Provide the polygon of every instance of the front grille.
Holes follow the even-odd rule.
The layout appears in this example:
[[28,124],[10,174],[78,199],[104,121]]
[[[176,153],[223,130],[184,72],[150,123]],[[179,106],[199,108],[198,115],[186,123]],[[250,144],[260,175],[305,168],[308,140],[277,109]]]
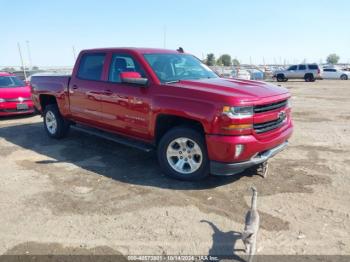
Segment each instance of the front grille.
[[20,102],[27,101],[31,101],[31,98],[12,98],[10,99],[5,99],[5,102]]
[[286,119],[286,118],[285,114],[284,116],[272,121],[262,123],[254,124],[253,126],[256,133],[262,133],[270,131],[278,128],[282,126],[284,123]]
[[282,100],[284,101],[275,102],[270,104],[258,105],[254,106],[254,113],[260,113],[270,111],[284,107],[287,105],[287,100]]

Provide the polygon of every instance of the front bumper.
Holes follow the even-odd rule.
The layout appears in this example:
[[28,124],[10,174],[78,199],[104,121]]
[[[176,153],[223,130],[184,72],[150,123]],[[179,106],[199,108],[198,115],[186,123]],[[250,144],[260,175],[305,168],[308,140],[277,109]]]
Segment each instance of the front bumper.
[[17,102],[4,102],[0,103],[0,116],[9,116],[14,115],[29,114],[34,113],[34,106],[32,101],[26,101],[22,103],[22,104],[26,104],[28,108],[24,109],[17,109],[17,104],[21,104],[21,103]]
[[287,147],[288,143],[288,141],[286,141],[281,144],[273,148],[259,153],[251,158],[250,160],[242,162],[232,163],[225,163],[213,161],[210,162],[210,168],[211,174],[216,175],[222,176],[233,175],[241,172],[245,170],[250,167],[266,162],[267,160],[283,150]]

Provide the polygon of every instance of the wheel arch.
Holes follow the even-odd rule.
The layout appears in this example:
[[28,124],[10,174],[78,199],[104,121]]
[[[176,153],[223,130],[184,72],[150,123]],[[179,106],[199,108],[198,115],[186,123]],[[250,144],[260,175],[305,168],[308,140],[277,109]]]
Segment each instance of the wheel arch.
[[154,132],[155,136],[155,143],[157,146],[159,142],[162,137],[166,132],[175,127],[189,127],[194,129],[202,133],[203,134],[205,134],[205,129],[203,123],[197,119],[189,118],[173,114],[161,113],[163,114],[158,114],[155,121],[155,128]]

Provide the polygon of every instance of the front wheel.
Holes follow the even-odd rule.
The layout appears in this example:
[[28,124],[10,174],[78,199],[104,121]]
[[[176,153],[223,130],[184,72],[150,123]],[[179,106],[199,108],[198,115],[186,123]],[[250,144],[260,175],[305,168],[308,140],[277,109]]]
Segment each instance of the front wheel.
[[58,108],[56,104],[46,105],[44,112],[44,123],[45,129],[47,133],[50,137],[58,139],[64,137],[68,133],[69,129],[70,126],[68,121],[64,119],[60,113]]
[[158,146],[158,157],[159,163],[164,173],[170,177],[177,179],[190,181],[202,179],[209,175],[209,163],[204,136],[199,132],[193,129],[185,127],[176,127],[167,132],[161,139]]
[[286,79],[284,75],[282,74],[278,74],[276,78],[278,82],[285,82]]

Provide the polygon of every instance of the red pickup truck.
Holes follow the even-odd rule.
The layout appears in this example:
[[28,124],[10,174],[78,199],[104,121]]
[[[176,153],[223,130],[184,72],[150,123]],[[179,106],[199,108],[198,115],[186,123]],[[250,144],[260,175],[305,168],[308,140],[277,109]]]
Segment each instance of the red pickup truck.
[[70,127],[148,151],[156,147],[160,166],[165,174],[177,179],[188,180],[202,179],[211,173],[215,175],[230,175],[240,173],[246,169],[260,166],[287,146],[293,128],[291,119],[290,94],[287,89],[263,82],[219,78],[213,71],[192,55],[171,50],[132,48],[107,48],[86,50],[80,53],[71,76],[33,76],[31,80],[32,96],[35,106],[42,113],[47,134],[55,139],[65,137]]

